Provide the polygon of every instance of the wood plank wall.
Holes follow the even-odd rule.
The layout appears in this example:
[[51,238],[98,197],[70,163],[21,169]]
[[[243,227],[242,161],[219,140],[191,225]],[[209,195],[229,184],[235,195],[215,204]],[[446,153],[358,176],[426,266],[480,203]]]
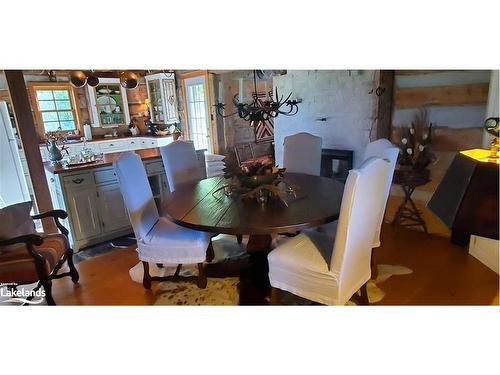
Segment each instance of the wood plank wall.
[[436,127],[435,150],[450,151],[481,146],[482,126],[485,117],[490,75],[490,70],[451,71],[447,70],[416,70],[408,71],[396,70],[395,75],[393,114],[392,118],[393,134],[398,132],[398,128],[408,126],[419,109],[424,108],[427,112],[430,120]]
[[[430,121],[434,126],[433,139],[431,147],[438,159],[429,166],[431,177],[431,182],[415,190],[414,199],[427,202],[444,175],[457,151],[472,148],[482,147],[483,124],[486,114],[486,105],[488,96],[490,76],[491,72],[487,70],[396,70],[395,72],[391,138],[393,142],[399,141],[404,127],[409,126],[415,115],[422,108],[426,110]],[[390,194],[401,195],[400,187],[393,186]]]

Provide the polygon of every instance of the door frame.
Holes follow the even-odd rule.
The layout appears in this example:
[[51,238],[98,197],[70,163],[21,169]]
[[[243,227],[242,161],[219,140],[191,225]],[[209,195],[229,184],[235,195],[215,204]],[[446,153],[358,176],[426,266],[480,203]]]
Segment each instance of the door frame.
[[219,152],[219,146],[218,144],[215,107],[213,105],[215,96],[213,83],[214,79],[213,74],[211,74],[206,70],[195,70],[193,71],[187,72],[180,75],[182,94],[183,98],[182,99],[184,110],[182,114],[184,125],[185,123],[184,135],[185,139],[190,139],[189,129],[188,112],[185,79],[202,76],[205,78],[205,100],[207,104],[208,122],[208,130],[212,151],[215,154]]

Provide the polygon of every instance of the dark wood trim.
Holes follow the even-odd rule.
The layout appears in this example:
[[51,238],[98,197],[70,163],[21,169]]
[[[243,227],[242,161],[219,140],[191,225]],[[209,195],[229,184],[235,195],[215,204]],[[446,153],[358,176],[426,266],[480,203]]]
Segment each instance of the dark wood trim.
[[380,89],[381,95],[377,95],[377,111],[376,134],[376,139],[383,138],[390,138],[392,119],[393,102],[394,84],[394,70],[381,70],[379,74],[379,79],[378,86]]
[[[44,212],[53,210],[48,184],[46,179],[44,167],[39,147],[37,131],[31,110],[28,94],[22,70],[5,70],[5,75],[8,85],[14,111],[17,120],[18,130],[26,158],[36,201],[37,207],[39,212]],[[43,230],[49,233],[57,231],[53,220],[42,219]]]

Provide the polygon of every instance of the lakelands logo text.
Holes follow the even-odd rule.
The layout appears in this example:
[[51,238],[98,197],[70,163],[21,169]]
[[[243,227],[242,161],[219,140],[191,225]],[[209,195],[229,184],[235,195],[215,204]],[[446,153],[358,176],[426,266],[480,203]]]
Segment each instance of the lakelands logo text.
[[40,288],[36,290],[32,290],[21,287],[14,283],[8,284],[0,284],[0,302],[5,303],[33,304],[39,304],[43,302],[45,297],[45,291]]

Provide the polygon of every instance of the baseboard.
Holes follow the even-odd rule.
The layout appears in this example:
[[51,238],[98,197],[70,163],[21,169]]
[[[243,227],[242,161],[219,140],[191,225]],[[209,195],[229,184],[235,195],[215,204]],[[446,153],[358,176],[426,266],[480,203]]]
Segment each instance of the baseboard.
[[472,235],[470,239],[469,248],[469,254],[473,256],[495,272],[499,275],[499,246],[500,242],[497,240],[487,238],[474,235]]

